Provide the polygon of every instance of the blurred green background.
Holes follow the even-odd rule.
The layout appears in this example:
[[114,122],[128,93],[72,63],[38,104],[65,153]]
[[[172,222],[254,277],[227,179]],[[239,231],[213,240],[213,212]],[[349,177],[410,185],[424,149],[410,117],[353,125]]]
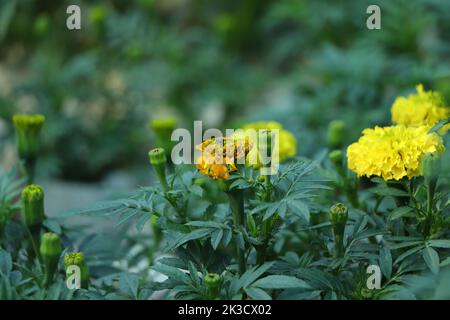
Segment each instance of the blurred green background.
[[[16,112],[41,112],[47,117],[44,133],[44,153],[39,164],[39,175],[65,181],[105,183],[113,172],[125,172],[136,180],[131,183],[144,183],[147,178],[147,150],[154,146],[154,138],[148,127],[148,119],[170,116],[177,118],[179,126],[189,128],[194,120],[204,120],[204,127],[228,128],[250,120],[277,120],[297,136],[299,155],[313,157],[325,146],[327,124],[334,119],[344,119],[350,129],[346,138],[348,143],[355,141],[364,127],[390,123],[390,107],[395,97],[413,92],[416,84],[423,83],[427,89],[441,90],[450,102],[450,1],[436,0],[389,0],[377,1],[320,0],[315,1],[297,0],[142,0],[136,1],[116,0],[104,1],[0,0],[0,161],[5,168],[15,161],[13,133],[10,118]],[[82,15],[82,30],[69,31],[66,27],[66,7],[71,4],[79,4]],[[366,29],[367,8],[372,3],[381,7],[381,30]]]

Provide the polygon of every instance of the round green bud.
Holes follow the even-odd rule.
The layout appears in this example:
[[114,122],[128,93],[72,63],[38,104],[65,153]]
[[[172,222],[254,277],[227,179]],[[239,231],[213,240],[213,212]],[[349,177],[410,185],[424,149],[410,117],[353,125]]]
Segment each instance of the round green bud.
[[65,255],[64,258],[64,265],[66,269],[71,266],[77,266],[80,268],[81,284],[82,288],[87,288],[89,284],[89,270],[87,264],[86,265],[84,254],[81,252],[73,252],[75,253],[70,253]]
[[340,120],[334,120],[329,123],[327,134],[327,142],[330,148],[339,148],[343,146],[344,136],[345,138],[346,125],[344,121]]
[[328,156],[329,156],[330,161],[336,166],[341,166],[342,164],[343,158],[343,154],[342,150],[334,150],[330,152]]
[[44,234],[41,236],[40,253],[43,257],[46,256],[57,256],[59,257],[62,251],[62,246],[60,237],[57,234],[49,232]]
[[64,256],[64,264],[67,269],[68,266],[75,265],[81,267],[85,265],[85,258],[83,252],[75,252],[73,253],[69,253]]
[[162,118],[158,119],[154,119],[150,120],[149,125],[149,127],[157,132],[158,131],[170,131],[170,132],[175,129],[177,121],[173,118]]
[[207,273],[209,274],[205,275],[204,280],[205,286],[210,289],[215,289],[219,287],[220,285],[221,279],[220,275],[219,275],[215,273]]
[[341,203],[337,203],[330,208],[330,212],[329,216],[330,222],[334,225],[345,225],[347,221],[348,217],[348,210],[346,206]]
[[36,156],[37,152],[39,148],[39,138],[41,129],[45,121],[45,117],[39,114],[33,115],[19,114],[13,115],[13,123],[16,129],[17,137],[17,143],[19,154],[22,159]]
[[427,178],[435,179],[439,176],[441,169],[441,158],[439,154],[435,153],[427,153],[422,157],[421,161],[420,170],[423,176]]
[[32,184],[25,187],[22,192],[22,202],[23,208],[22,213],[25,224],[29,227],[36,227],[41,225],[45,217],[44,210],[44,192],[41,186],[34,184]]
[[152,149],[149,153],[149,157],[150,163],[154,166],[165,164],[167,161],[167,159],[165,151],[163,148],[154,148],[156,149]]

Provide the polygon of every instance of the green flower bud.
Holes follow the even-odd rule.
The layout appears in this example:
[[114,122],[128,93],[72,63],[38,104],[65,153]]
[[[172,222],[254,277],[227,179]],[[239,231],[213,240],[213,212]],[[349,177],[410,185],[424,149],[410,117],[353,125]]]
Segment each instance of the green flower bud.
[[62,252],[62,247],[60,238],[57,234],[48,232],[50,233],[44,233],[41,239],[40,252],[42,258],[45,266],[46,274],[46,279],[45,281],[46,285],[49,285],[55,273],[58,264],[59,258]]
[[220,290],[221,279],[220,275],[219,275],[215,273],[208,273],[204,278],[204,283],[206,287],[207,291],[207,296],[208,294],[209,299],[213,299],[217,298],[217,296]]
[[84,288],[88,288],[90,275],[89,274],[89,270],[87,265],[85,261],[84,254],[81,252],[76,252],[74,253],[70,253],[65,255],[64,258],[64,265],[66,269],[66,271],[69,266],[78,266],[80,269],[81,283],[81,287]]
[[345,225],[347,221],[348,217],[348,210],[346,206],[341,203],[337,203],[331,207],[329,216],[330,220],[333,225]]
[[421,161],[421,165],[420,169],[422,174],[426,178],[432,179],[436,179],[439,175],[441,170],[441,159],[439,154],[435,153],[427,153],[422,157]]
[[334,150],[329,153],[329,158],[330,160],[335,166],[340,167],[342,166],[343,157],[343,153],[342,150]]
[[62,251],[61,239],[58,235],[54,233],[49,232],[44,234],[43,234],[41,239],[40,252],[42,256],[55,256],[59,257]]
[[345,138],[346,125],[344,121],[340,120],[334,120],[329,123],[327,134],[327,140],[329,147],[334,148],[340,148],[343,146],[344,136]]
[[167,157],[169,157],[173,146],[173,141],[171,141],[171,137],[172,133],[176,127],[176,119],[172,118],[162,118],[160,119],[154,119],[150,121],[149,126],[153,131],[155,136],[155,141],[157,146],[165,149]]
[[170,133],[175,129],[176,125],[176,119],[172,118],[163,118],[159,119],[154,119],[150,121],[149,126],[152,129],[156,132],[170,132]]
[[39,146],[39,138],[41,129],[45,121],[45,117],[39,114],[33,115],[20,114],[16,114],[13,118],[13,123],[16,129],[18,149],[20,157],[23,159],[31,157],[36,156]]
[[153,166],[164,165],[167,163],[167,158],[165,152],[166,151],[162,148],[154,148],[156,149],[152,149],[149,153],[149,156],[150,162]]
[[42,224],[45,217],[44,210],[44,193],[43,189],[38,185],[32,184],[25,187],[22,192],[22,202],[23,208],[22,212],[24,223],[31,229],[39,229]]
[[346,223],[348,219],[348,210],[346,206],[340,203],[336,203],[338,204],[333,205],[330,209],[329,219],[333,226],[334,235],[335,239],[335,257],[339,257],[342,256],[344,249],[344,235]]
[[164,190],[168,192],[168,184],[167,184],[165,171],[166,169],[166,164],[167,160],[165,152],[163,148],[155,148],[149,152],[149,156],[150,162],[152,165]]

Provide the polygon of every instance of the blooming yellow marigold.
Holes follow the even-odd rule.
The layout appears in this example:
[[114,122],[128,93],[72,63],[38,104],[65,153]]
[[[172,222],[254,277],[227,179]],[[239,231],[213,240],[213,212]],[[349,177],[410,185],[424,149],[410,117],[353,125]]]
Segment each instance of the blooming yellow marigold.
[[[290,132],[284,129],[280,123],[273,121],[261,121],[257,122],[249,123],[242,128],[245,131],[250,130],[254,130],[258,132],[261,130],[270,130],[277,129],[279,133],[279,138],[274,140],[279,142],[279,146],[275,146],[274,149],[278,150],[279,154],[279,161],[283,162],[290,158],[294,157],[297,153],[297,141],[294,135]],[[257,143],[255,141],[251,141],[254,147],[253,147],[248,156],[250,158],[258,153]],[[251,134],[247,136],[251,138]]]
[[348,164],[349,169],[353,171],[359,176],[380,176],[385,180],[389,180],[393,179],[398,180],[406,176],[409,178],[420,175],[420,163],[423,155],[427,153],[442,152],[444,148],[441,137],[435,133],[429,134],[427,126],[413,127],[407,127],[403,125],[383,127],[376,127],[373,129],[365,129],[362,136],[359,141],[350,145],[347,150]]
[[245,158],[252,146],[249,140],[232,137],[219,137],[206,140],[197,146],[198,151],[199,150],[203,152],[197,160],[196,165],[197,169],[203,174],[215,179],[226,179],[230,176],[230,172],[237,170],[236,164],[240,162],[245,162]]
[[[441,120],[446,119],[450,117],[450,108],[445,103],[443,96],[439,92],[429,91],[425,91],[422,84],[416,85],[417,94],[411,95],[406,98],[404,97],[397,97],[393,104],[391,109],[392,121],[397,124],[402,124],[408,126],[426,126],[431,127]],[[450,129],[450,125],[446,125],[443,130],[444,132]]]

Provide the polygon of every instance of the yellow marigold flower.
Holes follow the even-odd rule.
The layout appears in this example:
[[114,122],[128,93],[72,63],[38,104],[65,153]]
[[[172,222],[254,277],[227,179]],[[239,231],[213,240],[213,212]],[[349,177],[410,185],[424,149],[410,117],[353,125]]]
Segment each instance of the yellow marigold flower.
[[407,127],[403,125],[383,127],[376,127],[373,129],[365,129],[362,136],[359,141],[350,145],[347,150],[348,164],[349,169],[353,171],[359,176],[380,176],[385,180],[389,180],[393,179],[398,180],[406,176],[410,179],[421,174],[420,169],[421,160],[424,154],[438,152],[442,152],[444,148],[441,137],[435,133],[429,134],[427,126],[413,127]]
[[[259,130],[270,130],[277,129],[279,133],[279,138],[274,140],[279,142],[279,146],[275,146],[274,149],[279,151],[279,161],[283,162],[290,158],[294,157],[297,153],[297,141],[294,135],[290,132],[284,129],[280,123],[273,121],[260,121],[258,122],[249,123],[242,128],[244,131],[251,130],[255,130],[259,133]],[[250,158],[258,153],[258,147],[253,147],[248,156]],[[250,142],[255,146],[258,144],[254,141]],[[273,131],[274,133],[277,131]]]
[[226,179],[230,176],[230,172],[237,170],[237,165],[240,161],[245,162],[245,158],[252,146],[249,140],[247,139],[232,137],[219,137],[206,140],[197,146],[198,150],[202,151],[201,156],[197,159],[196,166],[201,173],[215,179]]
[[[450,117],[450,107],[446,106],[443,96],[439,92],[429,91],[424,91],[423,85],[420,84],[416,86],[417,94],[411,95],[406,98],[404,97],[397,97],[393,104],[391,109],[392,121],[397,124],[402,124],[408,126],[426,126],[431,127],[441,120],[446,119]],[[450,125],[446,125],[443,129],[443,133],[450,129]]]

